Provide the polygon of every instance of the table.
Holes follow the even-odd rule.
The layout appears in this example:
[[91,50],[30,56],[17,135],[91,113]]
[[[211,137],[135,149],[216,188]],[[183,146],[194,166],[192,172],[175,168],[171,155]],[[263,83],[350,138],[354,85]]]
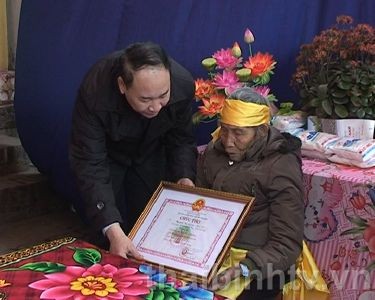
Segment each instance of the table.
[[303,163],[305,198],[305,212],[304,235],[319,268],[331,291],[331,299],[350,300],[366,300],[375,299],[375,168],[363,169],[337,164],[308,159],[304,158]]
[[31,300],[36,299],[122,299],[132,300],[141,299],[168,299],[172,300],[187,299],[219,300],[224,298],[216,295],[212,292],[192,284],[187,284],[177,279],[173,278],[146,265],[141,264],[115,256],[88,243],[74,238],[67,237],[0,256],[0,300],[25,299]]

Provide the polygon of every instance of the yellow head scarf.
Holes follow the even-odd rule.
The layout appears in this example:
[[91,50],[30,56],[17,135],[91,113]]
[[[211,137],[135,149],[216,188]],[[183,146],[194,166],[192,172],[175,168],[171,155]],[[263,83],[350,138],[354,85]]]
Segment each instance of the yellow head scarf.
[[[224,101],[224,105],[220,114],[220,122],[230,125],[243,127],[252,126],[258,126],[264,124],[268,124],[270,121],[270,110],[268,106],[249,102],[245,102],[240,100],[231,99],[227,99]],[[213,140],[216,141],[219,136],[220,130],[220,126],[212,134]]]

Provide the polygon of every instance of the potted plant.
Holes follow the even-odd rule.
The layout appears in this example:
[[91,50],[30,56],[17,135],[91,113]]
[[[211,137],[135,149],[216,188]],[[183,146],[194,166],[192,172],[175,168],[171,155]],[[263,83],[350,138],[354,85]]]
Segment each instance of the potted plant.
[[375,28],[368,24],[353,25],[353,19],[349,16],[337,16],[335,25],[316,36],[310,44],[302,45],[298,56],[296,60],[297,66],[296,70],[292,77],[291,84],[299,93],[301,104],[301,109],[309,115],[314,115],[320,118],[337,119],[375,119]]

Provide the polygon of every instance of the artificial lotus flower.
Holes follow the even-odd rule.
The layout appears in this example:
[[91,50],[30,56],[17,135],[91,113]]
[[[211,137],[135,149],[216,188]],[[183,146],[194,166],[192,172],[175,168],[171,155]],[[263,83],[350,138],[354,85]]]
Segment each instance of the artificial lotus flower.
[[212,117],[221,112],[222,107],[223,109],[224,102],[226,97],[222,94],[214,94],[208,99],[202,99],[203,106],[199,106],[198,108],[200,113],[204,116]]
[[244,86],[253,87],[259,93],[268,99],[271,106],[273,101],[277,101],[275,96],[271,93],[269,87],[265,86],[269,81],[276,63],[271,55],[267,53],[259,53],[252,55],[251,45],[254,41],[254,36],[248,27],[244,34],[244,40],[249,49],[249,56],[244,59],[242,50],[238,42],[235,42],[231,48],[217,50],[211,57],[202,60],[202,65],[208,72],[208,79],[205,80],[201,78],[195,80],[195,98],[197,102],[201,102],[203,105],[199,106],[193,117],[193,123],[196,124],[202,121],[214,121],[221,110],[223,101],[227,97],[234,91],[239,88]]
[[241,49],[237,41],[236,43],[235,41],[234,45],[233,45],[231,50],[234,57],[235,56],[237,58],[241,57],[242,54]]
[[248,27],[245,31],[244,35],[244,39],[245,43],[249,44],[254,42],[254,36],[252,32],[251,32],[249,28]]
[[216,66],[216,59],[211,57],[212,58],[207,58],[203,60],[202,60],[201,64],[202,62],[203,67],[204,67],[209,71],[213,70]]
[[209,98],[212,93],[213,95],[214,90],[214,86],[212,84],[210,80],[205,80],[200,78],[196,80],[195,81],[195,95],[196,99]]
[[253,89],[259,94],[266,98],[267,98],[268,94],[269,96],[270,88],[267,86],[258,86]]
[[240,81],[245,82],[249,81],[251,73],[251,70],[247,68],[243,68],[241,69],[237,71],[236,70],[236,75]]
[[213,85],[215,86],[219,89],[225,89],[225,91],[227,95],[231,93],[236,89],[243,86],[239,81],[238,77],[236,76],[235,72],[231,71],[228,71],[224,70],[222,74],[220,73],[216,74],[213,80]]
[[[273,74],[272,70],[275,68],[276,63],[273,59],[272,55],[268,53],[263,54],[263,53],[258,52],[257,54],[249,58],[244,64],[245,68],[247,68],[251,70],[251,74],[252,78],[257,79],[259,79],[260,84],[264,84],[268,83],[269,79],[269,74]],[[263,76],[267,78],[263,79],[262,78]]]
[[236,57],[232,54],[232,50],[229,48],[227,49],[222,49],[214,53],[214,55],[212,57],[216,59],[217,65],[218,68],[223,69],[231,69],[235,68],[240,61],[240,59]]

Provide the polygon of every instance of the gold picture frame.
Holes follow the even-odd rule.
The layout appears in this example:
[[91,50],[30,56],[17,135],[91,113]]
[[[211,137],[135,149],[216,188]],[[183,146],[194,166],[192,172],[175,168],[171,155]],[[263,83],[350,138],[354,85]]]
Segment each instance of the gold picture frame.
[[162,181],[154,193],[131,231],[129,235],[137,249],[145,258],[146,263],[163,270],[166,273],[181,279],[204,284],[209,284],[217,272],[230,248],[249,214],[254,201],[253,197],[202,188],[192,187]]

